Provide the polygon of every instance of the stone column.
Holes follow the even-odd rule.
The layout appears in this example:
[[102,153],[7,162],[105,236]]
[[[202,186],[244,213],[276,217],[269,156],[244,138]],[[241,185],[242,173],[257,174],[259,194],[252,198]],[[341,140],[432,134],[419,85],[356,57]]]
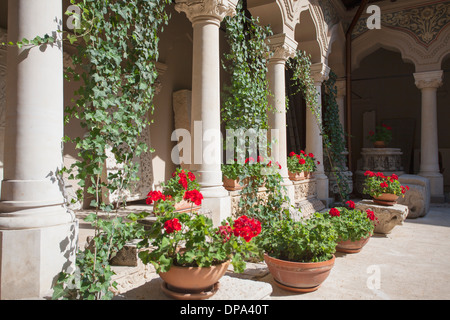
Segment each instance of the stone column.
[[268,63],[268,79],[271,96],[269,96],[269,105],[274,109],[269,114],[269,126],[272,132],[271,137],[275,139],[271,146],[271,156],[274,160],[279,162],[281,166],[281,175],[283,179],[283,184],[287,189],[289,198],[293,204],[294,200],[294,186],[288,175],[287,160],[287,152],[286,109],[286,94],[285,71],[285,66],[287,59],[295,56],[297,46],[297,42],[285,34],[278,34],[267,39],[270,50],[272,54]]
[[[63,56],[62,43],[59,38],[57,44],[23,48],[9,47],[7,55],[8,66],[7,83],[4,175],[0,205],[0,299],[22,299],[42,297],[51,293],[53,285],[60,271],[66,271],[73,263],[76,246],[77,228],[77,221],[72,213],[67,210],[62,192],[64,188],[61,177],[56,173],[62,166],[63,110]],[[10,0],[8,4],[8,41],[16,42],[24,38],[30,39],[47,34],[60,38],[56,30],[62,30],[62,3],[58,0],[29,1],[25,0]]]
[[422,91],[422,105],[421,128],[421,158],[419,175],[430,179],[431,197],[432,202],[444,202],[444,189],[443,176],[440,172],[439,161],[437,115],[437,88],[441,86],[443,82],[443,70],[437,71],[414,73],[415,85]]
[[218,224],[223,219],[231,215],[231,201],[228,191],[223,187],[221,166],[222,160],[222,143],[220,125],[220,65],[219,32],[220,23],[226,15],[234,15],[237,0],[201,0],[194,2],[186,0],[177,0],[174,8],[179,12],[184,12],[193,25],[193,59],[192,92],[192,118],[194,122],[191,133],[194,137],[194,163],[192,167],[196,173],[204,199],[202,207],[212,211],[214,224]]
[[[317,197],[327,205],[330,203],[329,192],[328,178],[325,173],[324,168],[324,163],[323,140],[316,116],[308,108],[306,114],[306,153],[313,153],[319,164],[317,164],[317,171],[313,174],[317,182]],[[322,120],[322,88],[322,83],[328,79],[330,68],[324,64],[320,63],[311,66],[311,76],[313,77],[318,96],[317,95],[318,103],[317,112]]]

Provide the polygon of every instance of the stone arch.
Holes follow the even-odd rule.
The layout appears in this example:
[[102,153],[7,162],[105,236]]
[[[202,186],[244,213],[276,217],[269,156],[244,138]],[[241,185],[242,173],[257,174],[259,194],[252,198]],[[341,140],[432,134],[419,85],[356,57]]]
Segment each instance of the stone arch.
[[317,0],[311,0],[309,1],[302,1],[299,5],[299,9],[298,22],[295,29],[295,39],[299,44],[298,48],[310,54],[312,63],[328,63],[328,58],[330,51],[330,43],[333,37],[331,31],[333,28],[329,29],[329,27],[324,16],[322,9]]
[[406,62],[410,62],[414,64],[417,72],[440,70],[443,60],[448,54],[448,49],[450,45],[450,27],[444,28],[439,37],[439,41],[435,41],[431,46],[427,48],[418,44],[416,40],[406,33],[386,27],[376,30],[371,30],[367,31],[353,40],[352,65],[353,70],[359,67],[361,60],[368,55],[380,48],[396,51],[401,53],[402,59]]
[[345,67],[346,61],[346,37],[344,29],[342,23],[338,23],[331,28],[330,33],[331,34],[329,48],[328,65],[338,77],[345,77],[345,73],[346,71]]
[[300,0],[271,0],[267,1],[253,0],[247,0],[247,8],[253,16],[258,17],[262,25],[270,25],[274,34],[286,34],[293,38],[295,27],[298,21],[300,6]]

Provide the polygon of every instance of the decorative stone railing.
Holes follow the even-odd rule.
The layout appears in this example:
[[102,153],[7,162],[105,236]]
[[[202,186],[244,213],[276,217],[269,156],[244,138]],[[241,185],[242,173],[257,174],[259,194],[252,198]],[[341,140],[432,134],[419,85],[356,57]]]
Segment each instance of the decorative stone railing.
[[[294,199],[290,202],[295,206],[296,210],[290,212],[296,215],[306,217],[310,216],[312,213],[320,211],[324,209],[325,207],[324,203],[317,198],[317,186],[316,179],[312,178],[299,181],[292,181],[294,186]],[[239,205],[240,195],[240,191],[239,190],[235,191],[230,191],[232,215],[235,216],[238,211]],[[267,197],[265,188],[260,188],[259,191],[258,196],[263,198]]]

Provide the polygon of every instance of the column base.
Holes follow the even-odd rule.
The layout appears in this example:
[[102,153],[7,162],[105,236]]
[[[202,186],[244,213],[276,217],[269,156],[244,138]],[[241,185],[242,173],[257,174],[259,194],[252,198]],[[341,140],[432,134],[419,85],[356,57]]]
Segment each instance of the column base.
[[72,222],[55,226],[29,229],[13,230],[0,230],[0,300],[37,299],[41,299],[45,297],[51,297],[53,291],[53,287],[61,271],[72,272],[74,268],[78,237],[78,219]]
[[200,191],[204,198],[202,204],[202,210],[210,211],[211,217],[213,221],[213,226],[219,226],[223,220],[227,218],[232,216],[231,212],[231,198],[228,191],[222,187],[214,187],[210,188],[202,188]]
[[419,174],[418,175],[426,178],[429,179],[430,183],[430,201],[433,203],[441,203],[445,202],[444,187],[444,180],[443,175],[439,173],[419,172]]
[[282,184],[286,189],[286,194],[289,198],[290,202],[289,204],[291,205],[295,205],[295,188],[293,182],[288,178],[284,178]]
[[317,198],[324,203],[325,206],[328,207],[333,203],[334,199],[330,198],[329,195],[329,181],[328,177],[324,174],[317,173],[313,173],[316,180],[317,188]]

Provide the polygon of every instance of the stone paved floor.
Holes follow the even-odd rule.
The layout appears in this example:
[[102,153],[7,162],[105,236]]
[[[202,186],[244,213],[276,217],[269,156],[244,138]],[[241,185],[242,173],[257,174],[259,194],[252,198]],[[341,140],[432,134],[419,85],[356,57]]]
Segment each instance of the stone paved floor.
[[[276,286],[264,263],[254,265],[250,263],[248,273],[239,276],[229,273],[218,292],[210,299],[251,300],[265,299],[276,300],[342,300],[421,300],[450,299],[450,229],[450,203],[439,205],[433,205],[427,216],[416,219],[407,219],[402,226],[396,226],[389,235],[374,235],[359,254],[343,254],[337,253],[335,265],[328,278],[316,292],[302,294],[291,293]],[[120,300],[170,300],[160,289],[161,279],[150,269],[144,276],[139,276],[139,281],[132,281],[127,289],[114,299]],[[237,277],[246,277],[242,281]]]

